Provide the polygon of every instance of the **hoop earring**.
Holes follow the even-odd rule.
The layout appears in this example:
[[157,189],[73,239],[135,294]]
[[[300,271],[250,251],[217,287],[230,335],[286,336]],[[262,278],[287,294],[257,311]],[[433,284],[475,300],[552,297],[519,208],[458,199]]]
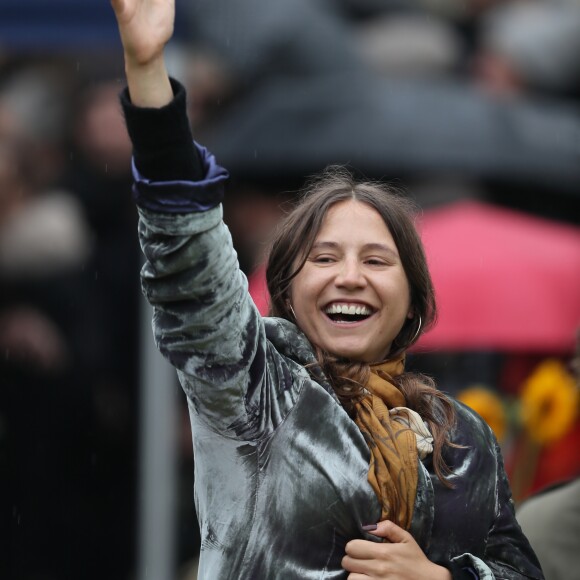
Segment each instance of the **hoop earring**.
[[297,322],[297,318],[291,303],[289,301],[288,306],[294,318],[295,322]]
[[411,344],[416,340],[420,333],[422,326],[422,319],[420,315],[419,316],[419,322],[418,327],[415,333],[409,342],[409,344]]

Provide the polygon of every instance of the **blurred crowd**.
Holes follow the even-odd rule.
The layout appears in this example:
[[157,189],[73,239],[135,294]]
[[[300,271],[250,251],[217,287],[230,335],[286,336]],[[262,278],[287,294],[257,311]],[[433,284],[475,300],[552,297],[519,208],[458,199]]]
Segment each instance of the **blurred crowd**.
[[[261,273],[267,236],[307,175],[333,162],[349,163],[367,177],[396,180],[424,209],[467,198],[492,202],[578,227],[580,216],[580,4],[574,0],[182,0],[178,3],[179,33],[171,49],[170,71],[187,85],[193,133],[231,169],[232,181],[224,208],[240,260],[260,309],[268,308]],[[130,579],[135,574],[139,384],[139,250],[135,236],[136,214],[131,198],[130,148],[117,97],[123,86],[122,54],[111,47],[60,46],[47,50],[15,48],[0,38],[0,534],[0,577],[7,580]],[[456,390],[476,381],[512,392],[545,353],[472,352],[417,355],[417,363],[436,376],[443,390]],[[183,436],[177,562],[183,566],[196,555],[198,538],[193,522],[191,452],[185,411],[183,424],[175,427]],[[577,475],[580,466],[576,461],[566,475]],[[564,361],[572,352],[555,353]]]
[[118,83],[103,79],[82,81],[60,59],[15,55],[4,60],[0,97],[0,376],[1,545],[0,574],[3,578],[78,578],[79,570],[87,568],[112,577],[133,565],[132,542],[134,523],[137,369],[138,247],[131,233],[136,223],[130,196],[130,146],[117,106]]

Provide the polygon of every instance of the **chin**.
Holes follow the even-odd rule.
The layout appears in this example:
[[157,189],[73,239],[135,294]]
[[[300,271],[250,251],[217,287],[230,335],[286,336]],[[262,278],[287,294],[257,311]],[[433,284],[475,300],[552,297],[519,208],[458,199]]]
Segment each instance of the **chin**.
[[354,362],[362,362],[369,363],[376,362],[374,358],[370,356],[366,353],[356,349],[342,348],[337,348],[333,349],[328,349],[328,351],[338,358],[350,360]]

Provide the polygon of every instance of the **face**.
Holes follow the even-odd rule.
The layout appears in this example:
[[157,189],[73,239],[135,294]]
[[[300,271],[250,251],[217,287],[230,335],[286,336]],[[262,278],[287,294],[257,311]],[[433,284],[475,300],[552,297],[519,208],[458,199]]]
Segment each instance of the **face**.
[[299,326],[312,343],[337,356],[371,363],[384,360],[407,317],[412,317],[410,310],[410,289],[395,243],[389,230],[378,212],[365,203],[350,200],[337,203],[330,208],[305,264],[292,282],[290,300]]

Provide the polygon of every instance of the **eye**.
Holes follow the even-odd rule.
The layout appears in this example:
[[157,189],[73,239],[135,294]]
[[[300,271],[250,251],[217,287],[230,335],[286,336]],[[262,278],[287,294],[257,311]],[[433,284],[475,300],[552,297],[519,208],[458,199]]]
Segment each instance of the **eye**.
[[325,254],[323,255],[318,255],[312,256],[310,257],[310,261],[321,264],[332,263],[336,261],[335,257],[330,255]]
[[385,259],[374,257],[365,260],[365,264],[372,266],[384,266],[388,265],[388,263]]

